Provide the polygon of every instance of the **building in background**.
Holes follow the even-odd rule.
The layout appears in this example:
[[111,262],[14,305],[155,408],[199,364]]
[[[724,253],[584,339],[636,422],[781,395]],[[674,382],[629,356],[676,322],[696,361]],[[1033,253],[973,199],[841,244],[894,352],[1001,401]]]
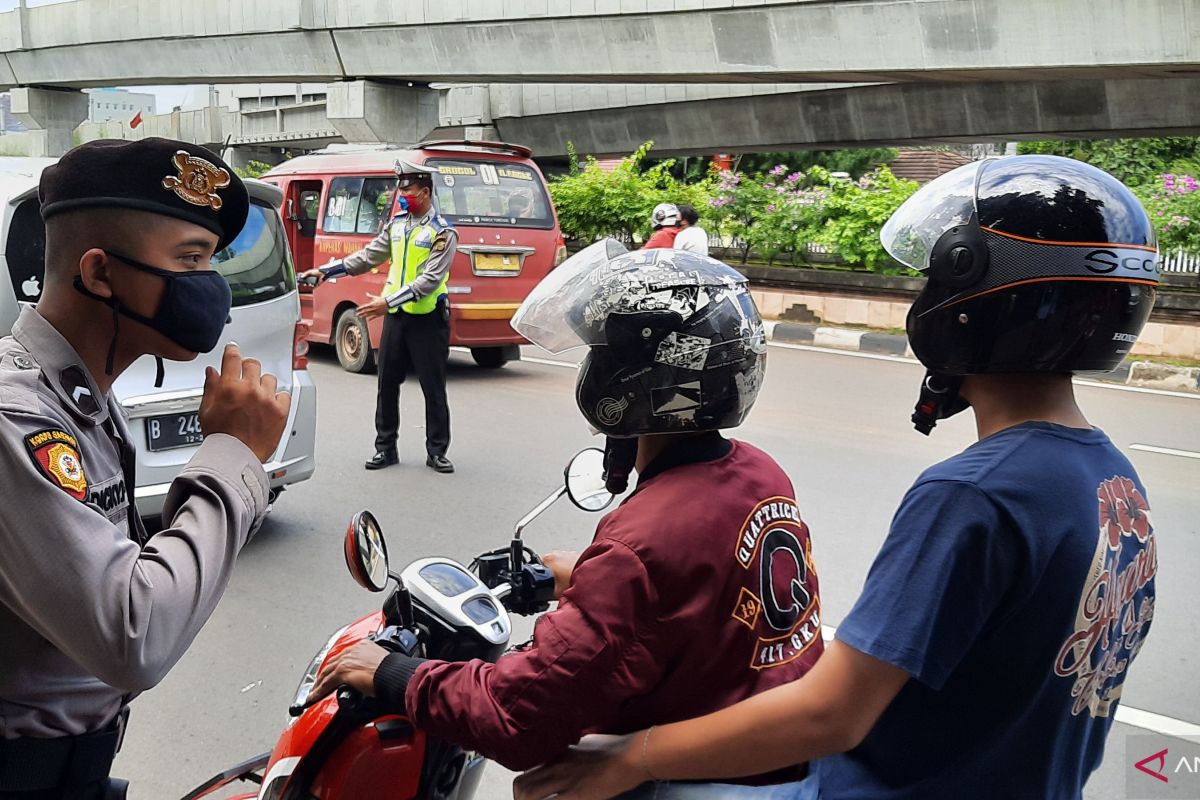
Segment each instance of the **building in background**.
[[145,117],[156,113],[156,99],[154,94],[137,93],[121,89],[93,89],[86,90],[89,96],[89,122],[99,122],[118,121],[127,122],[140,113]]

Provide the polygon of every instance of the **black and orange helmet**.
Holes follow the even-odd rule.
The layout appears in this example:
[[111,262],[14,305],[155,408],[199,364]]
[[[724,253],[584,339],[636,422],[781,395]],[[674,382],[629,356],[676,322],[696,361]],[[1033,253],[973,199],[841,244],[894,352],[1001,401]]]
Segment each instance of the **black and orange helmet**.
[[1055,156],[1029,155],[984,160],[960,167],[923,187],[897,210],[881,231],[882,245],[900,262],[927,275],[929,281],[909,311],[906,330],[915,356],[933,373],[948,376],[988,373],[1105,371],[1116,368],[1134,344],[1153,308],[1159,276],[1155,231],[1145,210],[1128,188],[1106,172],[1076,160]]

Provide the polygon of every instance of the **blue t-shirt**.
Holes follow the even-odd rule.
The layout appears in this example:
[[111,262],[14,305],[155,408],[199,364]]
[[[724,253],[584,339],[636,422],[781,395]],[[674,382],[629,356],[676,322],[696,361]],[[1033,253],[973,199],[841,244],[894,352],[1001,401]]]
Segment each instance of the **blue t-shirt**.
[[1141,647],[1153,617],[1156,550],[1145,492],[1132,466],[1102,431],[1069,428],[1047,423],[1026,423],[997,433],[925,472],[906,495],[854,608],[838,628],[837,638],[855,649],[896,666],[912,675],[862,744],[851,752],[819,760],[814,766],[822,800],[919,798],[923,800],[1080,798],[1085,781],[1100,762],[1128,666]]

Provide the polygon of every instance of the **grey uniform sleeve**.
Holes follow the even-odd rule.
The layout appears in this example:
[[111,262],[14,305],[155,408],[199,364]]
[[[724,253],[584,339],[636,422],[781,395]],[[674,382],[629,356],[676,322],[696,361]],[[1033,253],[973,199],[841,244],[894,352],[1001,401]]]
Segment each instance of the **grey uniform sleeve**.
[[[0,601],[66,655],[119,691],[139,692],[157,684],[183,654],[214,609],[227,584],[236,556],[265,513],[267,484],[261,465],[245,445],[228,435],[210,434],[169,490],[162,518],[171,524],[140,549],[126,532],[52,482],[36,465],[26,448],[25,437],[44,429],[61,429],[61,423],[39,414],[0,412],[0,472],[5,478],[5,496],[11,499],[0,512]],[[86,477],[87,454],[81,458]]]
[[[438,234],[434,242],[434,248],[426,262],[422,272],[406,287],[402,287],[398,294],[403,293],[405,289],[410,289],[417,298],[427,297],[438,289],[449,270],[457,250],[458,236],[457,231],[452,228],[447,228]],[[445,241],[444,246],[439,251],[438,246]]]
[[364,273],[388,260],[391,254],[390,237],[390,222],[372,241],[363,248],[343,259],[343,264],[348,274],[357,275]]

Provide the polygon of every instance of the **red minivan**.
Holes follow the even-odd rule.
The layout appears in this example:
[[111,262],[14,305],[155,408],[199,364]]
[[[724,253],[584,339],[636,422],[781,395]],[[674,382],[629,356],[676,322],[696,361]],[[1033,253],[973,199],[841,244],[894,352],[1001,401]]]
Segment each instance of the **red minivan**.
[[[459,231],[458,251],[450,270],[451,345],[468,347],[478,365],[495,368],[519,357],[519,345],[526,343],[508,323],[528,292],[567,254],[545,182],[527,147],[500,143],[434,140],[406,149],[390,148],[321,152],[294,158],[274,168],[261,178],[280,187],[284,193],[283,218],[298,273],[350,254],[366,245],[396,213],[394,164],[397,158],[436,166],[435,197],[438,210]],[[386,262],[368,274],[326,281],[317,290],[301,294],[302,315],[310,326],[309,341],[334,344],[342,366],[353,373],[373,370],[383,318],[366,323],[351,312],[371,294],[380,294],[390,265]]]

